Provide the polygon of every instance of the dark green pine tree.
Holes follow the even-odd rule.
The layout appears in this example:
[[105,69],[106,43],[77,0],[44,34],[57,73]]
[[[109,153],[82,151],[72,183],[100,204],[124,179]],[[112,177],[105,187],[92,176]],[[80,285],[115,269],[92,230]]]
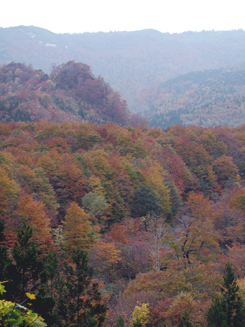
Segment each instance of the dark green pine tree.
[[151,188],[143,185],[141,185],[134,193],[134,201],[132,205],[131,203],[131,209],[135,217],[136,216],[141,217],[145,216],[149,213],[159,214],[161,212],[161,208],[158,204],[159,200],[153,192]]
[[92,268],[88,266],[87,253],[79,249],[78,248],[72,256],[72,259],[70,264],[65,263],[65,281],[63,289],[63,293],[59,300],[58,309],[58,313],[61,318],[62,324],[63,327],[78,327],[82,326],[91,327],[101,327],[105,319],[107,310],[106,306],[101,303],[101,294],[98,290],[98,283],[92,283]]
[[117,320],[116,327],[124,327],[125,326],[123,318],[120,314]]
[[137,317],[135,321],[133,323],[133,327],[142,327],[142,324],[139,318]]
[[223,284],[221,290],[222,295],[214,300],[208,312],[207,317],[208,327],[245,327],[245,308],[243,302],[238,294],[239,287],[238,287],[232,266],[229,262],[225,269],[225,274],[223,278]]
[[38,260],[38,256],[37,249],[34,244],[31,240],[32,234],[32,229],[24,220],[22,227],[18,231],[17,236],[17,240],[12,251],[12,256],[15,263],[8,272],[8,278],[9,282],[6,284],[7,295],[11,293],[11,299],[15,302],[21,303],[26,297],[25,294],[27,292],[34,293],[37,288],[39,283],[40,277],[43,271],[43,263]]
[[185,311],[182,316],[182,317],[179,322],[179,325],[177,326],[182,327],[193,327],[192,323],[190,322],[189,315],[187,311]]
[[11,261],[7,253],[7,247],[1,245],[4,241],[5,240],[4,229],[4,222],[0,220],[0,281],[7,281],[8,279],[8,272],[11,265]]
[[61,325],[60,321],[55,309],[56,309],[55,305],[57,302],[59,297],[59,293],[58,291],[61,286],[62,281],[60,276],[59,269],[59,263],[57,258],[57,254],[52,247],[49,252],[47,257],[44,263],[44,269],[41,275],[40,286],[39,286],[35,301],[33,301],[32,307],[34,311],[39,313],[44,319],[48,326],[52,326]]

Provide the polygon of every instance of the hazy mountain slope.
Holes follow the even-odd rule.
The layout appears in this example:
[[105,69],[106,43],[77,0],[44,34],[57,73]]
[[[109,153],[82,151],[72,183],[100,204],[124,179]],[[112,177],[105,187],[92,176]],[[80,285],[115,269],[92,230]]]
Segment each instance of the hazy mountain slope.
[[154,88],[162,82],[188,72],[209,69],[218,69],[222,67],[236,65],[242,62],[245,57],[245,31],[203,32],[188,32],[176,34],[161,33],[155,30],[147,30],[131,32],[124,32],[69,34],[56,34],[41,28],[21,26],[17,27],[0,29],[0,63],[7,63],[13,61],[23,62],[33,65],[35,69],[42,68],[46,73],[50,71],[52,64],[60,64],[69,60],[73,60],[85,63],[91,66],[95,75],[102,75],[106,81],[126,99],[131,110],[143,110],[149,105],[144,100],[145,94],[154,94]]
[[3,65],[0,70],[0,122],[7,122],[12,120],[17,121],[38,121],[42,119],[59,122],[70,121],[68,122],[85,121],[95,122],[99,124],[108,122],[123,125],[128,124],[129,115],[126,102],[120,98],[120,95],[112,90],[110,86],[101,77],[95,78],[92,73],[90,67],[84,64],[69,61],[68,63],[57,66],[50,75],[45,74],[42,70],[35,70],[29,66],[13,62],[7,65]]
[[211,70],[203,72],[196,72],[186,74],[160,84],[158,92],[155,96],[154,100],[151,100],[150,109],[146,112],[151,121],[151,126],[165,128],[179,124],[186,126],[191,125],[206,127],[223,126],[237,126],[241,124],[245,124],[245,67],[242,66],[228,70]]

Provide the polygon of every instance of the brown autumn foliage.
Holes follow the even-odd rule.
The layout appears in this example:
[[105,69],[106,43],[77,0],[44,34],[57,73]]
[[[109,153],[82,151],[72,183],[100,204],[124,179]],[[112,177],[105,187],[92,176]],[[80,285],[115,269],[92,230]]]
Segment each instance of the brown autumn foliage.
[[[138,301],[150,305],[149,324],[154,327],[163,322],[170,326],[177,326],[180,316],[187,307],[191,307],[190,318],[193,324],[204,326],[205,315],[212,297],[219,293],[223,267],[228,260],[232,263],[239,278],[243,280],[245,271],[243,258],[245,241],[243,164],[237,159],[243,148],[244,127],[205,129],[198,127],[174,127],[166,131],[146,127],[124,128],[110,124],[100,126],[90,123],[52,123],[42,121],[38,122],[0,124],[1,151],[0,156],[0,214],[5,225],[6,237],[2,244],[7,246],[9,252],[14,245],[17,230],[25,220],[33,229],[33,240],[43,258],[47,257],[50,247],[55,246],[60,258],[69,259],[77,246],[87,251],[97,279],[105,284],[103,291],[108,298],[110,310],[107,320],[108,326],[115,326],[119,313],[123,316],[125,323],[129,325],[132,313]],[[238,151],[233,153],[228,143],[232,140]],[[87,204],[84,208],[82,198],[87,195]],[[217,150],[216,141],[222,143]],[[188,305],[181,305],[183,298]]]

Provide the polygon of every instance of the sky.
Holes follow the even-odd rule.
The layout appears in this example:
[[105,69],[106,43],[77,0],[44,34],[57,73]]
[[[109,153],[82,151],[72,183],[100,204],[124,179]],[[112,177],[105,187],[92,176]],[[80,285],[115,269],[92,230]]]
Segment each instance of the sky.
[[245,21],[244,17],[245,1],[243,5],[243,0],[187,0],[150,0],[146,1],[142,0],[75,0],[64,1],[58,0],[5,0],[1,3],[0,20],[0,27],[6,27],[23,25],[27,26],[31,25],[44,28],[56,33],[110,32],[111,31],[132,31],[146,29],[155,29],[161,32],[178,33],[186,31],[219,30],[226,30],[245,29]]

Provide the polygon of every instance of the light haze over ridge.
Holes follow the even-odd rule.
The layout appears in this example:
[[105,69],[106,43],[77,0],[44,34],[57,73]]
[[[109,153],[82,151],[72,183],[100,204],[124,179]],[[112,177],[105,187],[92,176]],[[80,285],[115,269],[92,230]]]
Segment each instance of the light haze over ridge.
[[44,28],[56,33],[76,33],[91,32],[130,31],[146,29],[155,29],[161,32],[178,33],[186,31],[219,30],[245,29],[244,10],[243,2],[240,0],[226,1],[228,0],[209,0],[203,1],[191,0],[153,1],[126,0],[122,1],[104,0],[77,1],[73,0],[63,2],[55,0],[50,1],[46,0],[41,1],[25,0],[8,0],[1,4],[0,21],[0,27],[6,27],[23,25],[27,26],[31,25]]

